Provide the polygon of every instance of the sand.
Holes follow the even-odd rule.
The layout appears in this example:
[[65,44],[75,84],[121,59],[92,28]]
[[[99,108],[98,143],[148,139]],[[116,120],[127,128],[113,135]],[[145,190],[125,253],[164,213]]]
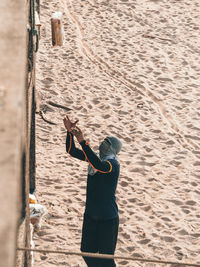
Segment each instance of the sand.
[[[119,208],[120,224],[116,255],[125,255],[174,261],[200,263],[200,135],[200,65],[199,55],[200,51],[199,0],[188,1],[162,0],[146,0],[142,1],[130,0],[105,1],[97,0],[53,0],[49,1],[41,0],[41,37],[39,51],[37,55],[37,90],[41,103],[40,109],[44,111],[45,118],[57,124],[51,126],[37,115],[36,124],[37,166],[36,170],[37,186],[36,194],[39,203],[45,205],[48,210],[48,217],[44,220],[41,231],[34,236],[36,248],[53,249],[63,249],[76,251],[80,249],[82,218],[84,210],[87,170],[87,164],[74,159],[66,154],[65,147],[66,132],[62,120],[66,113],[74,120],[79,119],[78,125],[84,132],[86,139],[90,141],[91,147],[96,151],[101,140],[108,135],[114,135],[120,138],[123,143],[123,148],[119,156],[121,171],[117,192],[117,200]],[[82,259],[76,256],[64,256],[48,254],[35,254],[35,267],[69,266],[78,267],[85,265]],[[52,47],[50,18],[54,11],[62,11],[65,34],[65,44],[61,47]],[[118,260],[117,266],[141,266],[152,267],[165,265],[149,263],[129,262],[125,260]],[[49,100],[72,109],[70,112],[48,105]]]

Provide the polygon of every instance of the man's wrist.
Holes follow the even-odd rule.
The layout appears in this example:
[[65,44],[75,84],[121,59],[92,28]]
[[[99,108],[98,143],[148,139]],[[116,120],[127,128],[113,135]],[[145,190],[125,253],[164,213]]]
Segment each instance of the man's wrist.
[[87,140],[83,139],[79,141],[79,145],[80,143],[81,145],[85,143],[86,141]]
[[80,144],[85,141],[83,138],[79,139],[78,141]]

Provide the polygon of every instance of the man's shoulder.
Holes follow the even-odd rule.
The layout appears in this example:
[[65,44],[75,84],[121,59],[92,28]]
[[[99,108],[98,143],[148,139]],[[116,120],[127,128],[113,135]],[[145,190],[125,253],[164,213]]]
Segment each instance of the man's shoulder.
[[108,161],[113,165],[117,167],[121,166],[120,165],[117,159],[108,159],[105,161]]

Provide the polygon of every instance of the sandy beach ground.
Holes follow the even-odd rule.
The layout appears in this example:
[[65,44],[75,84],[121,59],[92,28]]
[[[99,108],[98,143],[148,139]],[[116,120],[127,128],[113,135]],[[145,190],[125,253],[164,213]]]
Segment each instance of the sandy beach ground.
[[[121,167],[121,173],[117,190],[117,200],[119,208],[120,224],[116,255],[125,255],[174,261],[200,263],[200,77],[200,0],[184,0],[180,1],[170,0],[143,0],[106,0],[41,0],[41,37],[39,51],[37,55],[37,90],[45,117],[57,125],[49,125],[36,114],[37,176],[37,198],[39,203],[45,205],[48,210],[48,216],[43,222],[42,229],[34,236],[36,248],[51,249],[63,249],[76,251],[80,249],[82,218],[84,210],[87,170],[87,163],[76,160],[67,155],[65,149],[65,140],[66,134],[62,120],[65,114],[80,120],[78,124],[83,131],[92,148],[97,149],[100,141],[107,135],[115,135],[123,141],[123,149],[119,156]],[[35,253],[35,267],[44,267],[62,266],[81,267],[85,265],[81,257]],[[52,47],[50,17],[55,10],[63,12],[65,43],[62,47]],[[166,265],[118,260],[117,266],[135,267],[140,266],[150,267]],[[73,109],[67,113],[62,109],[48,105],[49,100]]]

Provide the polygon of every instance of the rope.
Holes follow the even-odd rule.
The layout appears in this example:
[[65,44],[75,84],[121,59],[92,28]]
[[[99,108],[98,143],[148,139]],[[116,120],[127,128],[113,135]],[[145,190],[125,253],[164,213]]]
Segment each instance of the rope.
[[57,125],[57,124],[48,120],[44,117],[44,115],[43,111],[40,110],[38,114],[39,114],[42,119],[47,123],[53,125]]
[[168,261],[160,260],[156,260],[150,259],[140,258],[125,256],[117,256],[106,254],[91,253],[83,252],[77,252],[62,250],[52,250],[36,249],[32,249],[20,247],[18,247],[17,250],[26,251],[31,251],[39,253],[51,253],[58,254],[73,255],[85,257],[99,258],[104,259],[119,259],[135,261],[144,262],[158,263],[165,264],[170,264],[182,266],[191,266],[200,267],[200,264],[196,264],[180,262]]
[[30,80],[27,86],[28,91],[32,82],[33,76],[33,65],[30,59],[28,58],[27,57],[28,61],[28,62],[30,66]]

